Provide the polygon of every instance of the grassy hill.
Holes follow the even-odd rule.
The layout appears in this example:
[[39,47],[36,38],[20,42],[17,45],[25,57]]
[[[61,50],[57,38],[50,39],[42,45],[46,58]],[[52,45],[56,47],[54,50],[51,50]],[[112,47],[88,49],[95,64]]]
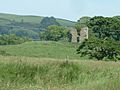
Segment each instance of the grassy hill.
[[[22,15],[8,14],[0,13],[0,18],[13,21],[14,20],[17,22],[21,22],[21,20],[25,20],[23,21],[26,22],[36,24],[40,24],[41,20],[45,17],[44,16],[40,16],[26,15],[27,16]],[[62,24],[60,25],[69,26],[74,26],[75,22],[67,20],[61,19],[57,19],[58,23]]]
[[0,52],[4,52],[3,51],[5,52],[2,54],[6,55],[5,54],[13,56],[26,56],[44,58],[49,58],[64,59],[83,59],[79,57],[81,56],[77,54],[76,53],[76,49],[78,48],[79,44],[74,44],[66,42],[61,42],[43,41],[39,42],[41,41],[34,41],[32,42],[27,42],[23,44],[17,45],[16,45],[0,46]]

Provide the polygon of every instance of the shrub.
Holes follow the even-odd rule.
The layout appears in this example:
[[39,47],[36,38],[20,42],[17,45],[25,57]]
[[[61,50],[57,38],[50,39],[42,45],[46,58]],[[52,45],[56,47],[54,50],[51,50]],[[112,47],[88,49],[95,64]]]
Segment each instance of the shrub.
[[81,56],[83,56],[87,55],[91,58],[96,58],[98,60],[104,60],[106,57],[106,60],[115,60],[115,61],[120,59],[118,58],[120,54],[120,50],[119,45],[120,47],[120,42],[118,42],[110,40],[105,40],[97,39],[93,39],[91,40],[87,40],[81,44],[77,50],[78,55],[79,54],[81,54]]
[[22,38],[12,34],[10,35],[1,35],[0,38],[0,45],[11,45],[20,44],[25,42],[29,40],[26,38]]

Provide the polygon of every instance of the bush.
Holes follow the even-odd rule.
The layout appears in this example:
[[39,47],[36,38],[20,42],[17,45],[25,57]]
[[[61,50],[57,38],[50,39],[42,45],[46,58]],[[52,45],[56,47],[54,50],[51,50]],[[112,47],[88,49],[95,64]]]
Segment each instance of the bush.
[[29,40],[26,38],[22,38],[12,34],[13,35],[1,35],[0,38],[0,45],[11,45],[20,44],[25,42]]
[[10,54],[3,50],[0,50],[0,55],[6,56],[10,55]]
[[67,38],[68,31],[67,28],[61,26],[51,25],[50,27],[49,25],[46,31],[40,33],[40,39],[42,40],[46,40],[57,41],[62,40]]
[[87,55],[91,58],[96,58],[98,60],[105,60],[103,59],[110,60],[116,60],[114,61],[119,60],[120,51],[120,47],[118,46],[120,46],[120,42],[118,42],[110,40],[105,40],[97,39],[93,39],[91,40],[87,40],[81,44],[77,50],[78,55],[79,54],[81,54],[81,56],[83,56]]

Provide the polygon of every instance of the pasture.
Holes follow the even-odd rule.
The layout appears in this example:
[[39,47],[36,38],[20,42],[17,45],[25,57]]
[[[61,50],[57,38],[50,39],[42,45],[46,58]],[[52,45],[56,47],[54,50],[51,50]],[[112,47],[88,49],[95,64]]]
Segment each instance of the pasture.
[[74,90],[119,90],[120,88],[120,84],[119,86],[120,80],[120,62],[105,61],[89,60],[85,57],[81,58],[79,54],[76,54],[76,48],[78,48],[79,44],[62,42],[49,42],[41,41],[43,42],[37,41],[27,42],[22,44],[16,45],[6,45],[0,46],[0,90]]
[[17,56],[0,56],[0,90],[74,90],[72,89],[77,90],[119,90],[120,86],[119,84],[120,82],[120,62],[115,62],[95,61],[88,61],[84,60],[84,61],[77,60],[71,61],[73,60],[67,61],[66,61],[62,59],[57,59],[41,58]]

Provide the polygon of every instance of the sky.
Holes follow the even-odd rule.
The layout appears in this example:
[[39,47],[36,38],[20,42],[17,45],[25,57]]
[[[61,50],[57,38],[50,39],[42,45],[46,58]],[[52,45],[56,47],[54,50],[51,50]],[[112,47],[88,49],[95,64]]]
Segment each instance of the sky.
[[80,17],[85,16],[92,16],[90,17],[97,16],[111,16],[120,15],[120,0],[0,0],[0,13],[6,13],[22,15],[29,15],[46,16],[53,16],[57,18],[62,18],[74,21],[77,21]]

